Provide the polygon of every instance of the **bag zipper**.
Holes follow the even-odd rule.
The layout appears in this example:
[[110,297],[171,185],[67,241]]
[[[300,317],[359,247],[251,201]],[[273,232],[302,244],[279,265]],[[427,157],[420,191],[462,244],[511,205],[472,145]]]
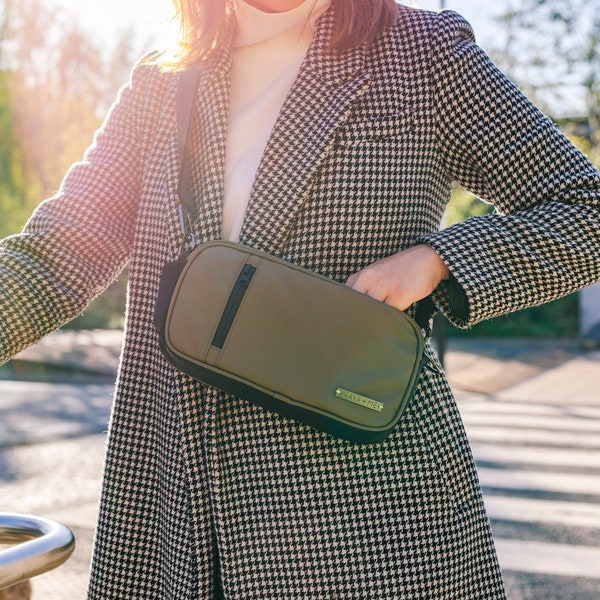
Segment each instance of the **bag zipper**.
[[253,276],[256,271],[256,267],[247,264],[243,266],[231,291],[227,301],[211,343],[212,346],[217,348],[222,349],[235,319]]

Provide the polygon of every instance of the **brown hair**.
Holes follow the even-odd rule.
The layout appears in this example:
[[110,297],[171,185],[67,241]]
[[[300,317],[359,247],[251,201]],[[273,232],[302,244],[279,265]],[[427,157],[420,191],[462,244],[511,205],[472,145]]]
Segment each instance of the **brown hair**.
[[[230,0],[173,0],[177,17],[180,23],[180,33],[175,53],[169,57],[163,56],[162,63],[167,68],[180,69],[209,56],[213,50],[226,42],[233,13]],[[396,21],[397,9],[395,0],[332,0],[336,13],[336,21],[329,52],[340,52],[364,43],[370,44],[386,27],[391,26]]]

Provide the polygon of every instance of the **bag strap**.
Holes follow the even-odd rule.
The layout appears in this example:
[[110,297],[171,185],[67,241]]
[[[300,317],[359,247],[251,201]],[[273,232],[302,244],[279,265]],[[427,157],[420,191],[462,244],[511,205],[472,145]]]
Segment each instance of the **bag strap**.
[[183,237],[182,248],[189,243],[195,246],[192,224],[192,218],[196,213],[196,207],[193,196],[191,184],[189,152],[189,135],[192,112],[196,95],[197,83],[200,69],[198,65],[194,65],[180,74],[176,96],[176,111],[178,144],[181,163],[181,168],[178,185],[178,196],[180,225]]

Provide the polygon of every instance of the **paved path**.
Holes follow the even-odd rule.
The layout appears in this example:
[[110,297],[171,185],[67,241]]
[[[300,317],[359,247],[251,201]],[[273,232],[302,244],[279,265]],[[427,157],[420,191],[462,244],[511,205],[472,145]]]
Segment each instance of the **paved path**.
[[[598,600],[600,593],[600,352],[579,353],[576,343],[452,340],[446,359],[448,373],[457,395],[479,468],[481,480],[511,600]],[[102,467],[102,460],[114,373],[117,365],[120,336],[114,332],[92,333],[64,333],[51,337],[0,372],[0,482],[0,508],[7,511],[31,512],[58,519],[73,528],[79,545],[72,559],[60,568],[34,579],[34,600],[84,599]],[[34,371],[37,382],[9,379]],[[87,371],[74,373],[63,366],[83,366]]]
[[459,404],[476,460],[501,564],[504,570],[510,600],[598,600],[600,596],[600,352],[578,353],[576,344],[544,342],[530,343],[497,342],[491,348],[484,342],[473,342],[469,347],[461,344],[449,353],[447,367]]
[[53,334],[0,369],[0,510],[7,512],[25,512],[53,518],[69,526],[76,536],[76,549],[69,561],[59,568],[33,579],[33,600],[84,600],[86,593],[90,558],[100,490],[105,442],[114,380],[121,343],[121,333],[114,331],[82,332],[65,331]]
[[[504,394],[484,395],[459,393],[459,403],[477,462],[487,507],[492,523],[501,565],[505,571],[511,600],[540,598],[562,600],[598,600],[600,596],[600,402],[591,405],[592,396],[573,397],[559,402],[545,392],[546,378],[553,380],[552,373],[538,376],[542,379],[538,396],[528,383],[527,395],[520,397],[512,387]],[[576,369],[580,365],[569,365],[562,368]]]

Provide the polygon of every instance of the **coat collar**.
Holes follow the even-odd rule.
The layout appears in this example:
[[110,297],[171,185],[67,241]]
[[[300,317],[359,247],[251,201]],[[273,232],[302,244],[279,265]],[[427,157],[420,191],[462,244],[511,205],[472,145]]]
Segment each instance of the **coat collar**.
[[[254,185],[240,239],[242,243],[278,254],[283,251],[319,167],[332,148],[335,131],[346,118],[355,100],[367,90],[370,81],[368,73],[364,72],[365,51],[362,46],[334,56],[326,52],[333,30],[335,11],[333,6],[318,21],[314,38],[295,82],[282,108],[263,155]],[[198,203],[200,240],[217,239],[221,234],[225,146],[231,66],[231,46],[216,54],[201,72],[196,107],[196,126],[193,132],[194,146],[192,181]]]
[[195,199],[197,213],[194,222],[196,226],[195,235],[199,243],[221,238],[222,227],[222,213],[225,149],[231,68],[231,49],[232,35],[222,49],[214,52],[200,68],[196,93],[195,110],[190,123],[190,138],[189,151],[191,183]]

